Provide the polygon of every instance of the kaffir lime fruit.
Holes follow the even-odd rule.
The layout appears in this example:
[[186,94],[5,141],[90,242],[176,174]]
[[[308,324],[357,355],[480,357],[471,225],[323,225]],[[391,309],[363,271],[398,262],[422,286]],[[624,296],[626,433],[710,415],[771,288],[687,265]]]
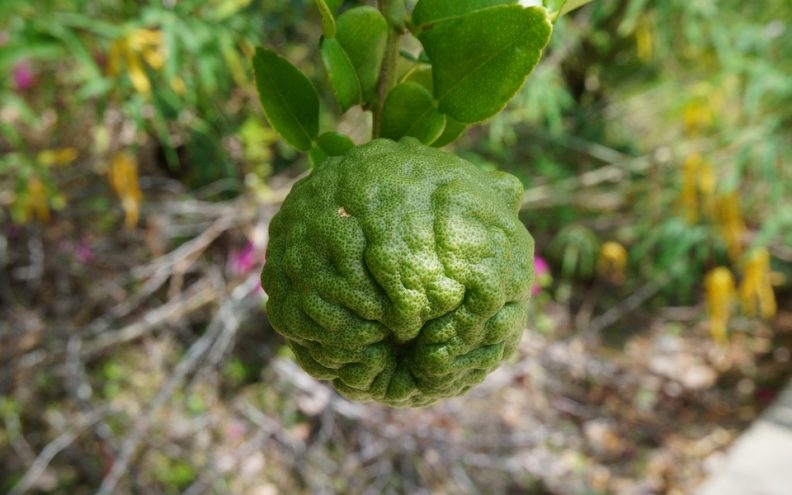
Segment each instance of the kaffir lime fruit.
[[516,215],[524,192],[519,180],[506,173],[484,171],[460,158],[406,138],[398,142],[380,139],[352,149],[342,156],[327,159],[307,177],[297,183],[273,219],[262,283],[269,296],[267,311],[273,327],[284,336],[302,367],[316,378],[330,381],[346,397],[364,401],[374,400],[394,406],[420,406],[466,392],[515,351],[523,330],[533,278],[533,240]]

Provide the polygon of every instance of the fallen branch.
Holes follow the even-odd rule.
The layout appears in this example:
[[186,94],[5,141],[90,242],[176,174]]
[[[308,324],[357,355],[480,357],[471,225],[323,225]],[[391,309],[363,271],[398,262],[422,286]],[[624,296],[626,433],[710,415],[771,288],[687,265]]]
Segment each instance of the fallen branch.
[[77,425],[70,428],[64,432],[44,447],[17,485],[9,492],[9,495],[22,495],[32,488],[43,473],[47,467],[57,454],[66,448],[84,431],[100,421],[107,416],[112,413],[111,409],[105,407],[96,410],[79,421]]
[[112,467],[103,480],[96,495],[108,495],[114,493],[118,483],[127,471],[131,460],[139,445],[154,422],[154,417],[163,405],[168,401],[190,373],[194,370],[222,333],[226,331],[235,331],[243,320],[240,308],[244,306],[244,302],[252,296],[258,285],[258,273],[253,273],[242,283],[233,290],[230,296],[221,306],[219,310],[209,325],[205,334],[193,343],[183,358],[176,367],[172,375],[149,404],[137,425],[122,443],[120,451]]
[[[81,357],[90,357],[117,344],[129,342],[139,338],[168,322],[177,320],[216,300],[219,296],[208,279],[204,279],[196,283],[185,293],[163,305],[149,311],[133,323],[114,332],[106,330],[94,339],[84,341],[80,354]],[[67,354],[61,341],[59,350],[48,351],[44,349],[38,349],[27,353],[20,358],[8,372],[9,374],[15,370],[27,370],[38,366],[51,364],[63,360]],[[100,325],[90,325],[96,328]]]

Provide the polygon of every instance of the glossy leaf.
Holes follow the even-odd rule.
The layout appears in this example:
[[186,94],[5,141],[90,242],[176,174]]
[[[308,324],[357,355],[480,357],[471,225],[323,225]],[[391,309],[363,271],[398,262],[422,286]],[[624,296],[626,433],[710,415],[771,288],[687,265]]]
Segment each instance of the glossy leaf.
[[315,144],[309,153],[310,160],[313,166],[319,166],[326,158],[336,156],[341,156],[354,147],[354,144],[348,136],[337,132],[327,132],[322,134],[316,139]]
[[384,55],[388,29],[387,21],[377,9],[366,6],[351,8],[336,19],[336,38],[348,56],[358,75],[364,102],[369,101],[374,92],[379,75]]
[[431,23],[440,22],[471,13],[480,10],[500,5],[516,4],[519,0],[455,0],[451,1],[445,0],[420,0],[413,11],[413,24],[418,27]]
[[394,28],[401,31],[405,28],[407,16],[406,4],[404,0],[395,0],[395,1],[386,2],[384,14],[389,24]]
[[269,49],[258,48],[253,59],[253,63],[260,100],[265,114],[272,127],[279,132],[286,141],[296,148],[305,151],[309,150],[318,133],[319,123],[319,97],[313,85],[305,75],[287,60]]
[[426,88],[430,93],[433,92],[433,87],[432,72],[431,67],[421,67],[416,69],[411,72],[406,76],[405,81],[415,82]]
[[338,132],[326,132],[319,136],[316,141],[317,145],[329,155],[327,156],[341,156],[354,147],[354,144],[348,136]]
[[467,129],[467,125],[459,122],[449,116],[446,116],[446,124],[442,134],[435,141],[430,144],[434,147],[443,147],[453,142],[460,137],[463,132]]
[[434,92],[440,110],[462,123],[473,123],[485,120],[499,112],[523,85],[527,77],[539,61],[543,50],[550,38],[552,27],[546,11],[543,7],[522,8],[519,4],[493,7],[435,24],[420,35],[420,39],[433,66]]
[[327,72],[336,98],[341,108],[344,112],[354,105],[360,102],[362,97],[360,82],[354,66],[343,48],[336,38],[324,38],[321,43],[320,49],[322,61]]
[[331,38],[335,36],[336,30],[335,18],[331,9],[325,0],[315,0],[318,11],[319,10],[322,21],[323,31],[325,37]]
[[549,3],[548,7],[553,9],[553,17],[558,17],[562,16],[591,2],[591,0],[555,0],[550,2]]
[[414,137],[426,144],[433,143],[441,134],[445,126],[445,116],[434,107],[432,94],[425,88],[416,82],[405,82],[392,89],[385,100],[381,133],[382,137],[390,138],[396,140],[406,136]]
[[344,0],[325,0],[327,5],[333,13],[337,12],[338,10],[344,2]]
[[413,62],[418,62],[418,58],[407,50],[401,49],[399,53],[402,58],[408,61]]

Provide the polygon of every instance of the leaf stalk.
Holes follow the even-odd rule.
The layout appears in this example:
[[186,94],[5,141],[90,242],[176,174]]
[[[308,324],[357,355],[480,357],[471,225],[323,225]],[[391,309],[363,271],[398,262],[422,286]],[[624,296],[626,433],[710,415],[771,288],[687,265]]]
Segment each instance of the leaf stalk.
[[404,2],[404,0],[378,0],[378,9],[389,19],[389,26],[384,57],[377,85],[376,96],[372,106],[373,123],[372,128],[372,138],[374,139],[380,136],[384,103],[390,89],[394,87],[396,82],[397,68],[399,53],[400,41],[404,28],[393,24],[390,19],[389,13],[392,12],[398,2]]

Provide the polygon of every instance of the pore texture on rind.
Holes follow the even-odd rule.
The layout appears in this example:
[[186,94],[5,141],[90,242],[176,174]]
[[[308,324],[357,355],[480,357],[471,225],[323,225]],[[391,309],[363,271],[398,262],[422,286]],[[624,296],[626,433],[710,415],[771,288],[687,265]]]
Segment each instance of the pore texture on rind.
[[484,171],[460,158],[406,138],[398,142],[379,138],[340,157],[330,158],[295,186],[272,221],[262,284],[268,295],[267,311],[272,326],[285,337],[301,366],[318,379],[330,380],[341,394],[356,400],[374,400],[395,406],[419,406],[466,392],[515,351],[523,330],[533,276],[533,240],[517,216],[523,190],[519,181],[508,173]]

